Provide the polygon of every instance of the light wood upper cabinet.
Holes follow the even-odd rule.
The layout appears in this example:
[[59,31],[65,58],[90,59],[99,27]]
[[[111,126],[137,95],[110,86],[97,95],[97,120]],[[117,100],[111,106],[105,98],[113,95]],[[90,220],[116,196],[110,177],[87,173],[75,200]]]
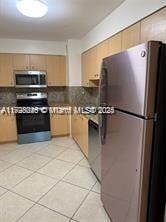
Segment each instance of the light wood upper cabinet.
[[33,70],[46,71],[47,67],[46,66],[46,56],[44,55],[30,55],[30,69]]
[[88,68],[88,77],[90,80],[94,80],[95,79],[99,77],[97,77],[98,73],[98,63],[97,65],[98,57],[98,51],[97,47],[93,47],[95,48],[90,49],[88,53],[89,53]]
[[115,35],[109,39],[108,40],[108,56],[118,53],[122,50],[122,33],[119,33]]
[[137,23],[134,25],[126,29],[122,32],[122,50],[125,50],[134,46],[138,45],[140,42],[140,36],[141,26],[140,22],[138,23]]
[[0,54],[0,86],[5,87],[10,87],[14,86],[14,80],[13,69],[13,65],[12,54]]
[[65,114],[63,115],[59,115],[58,114],[51,116],[50,122],[51,124],[51,132],[52,136],[57,136],[68,135],[70,133],[69,120],[69,115]]
[[166,7],[156,13],[148,17],[141,22],[141,41],[142,43],[150,40],[162,41],[166,43]]
[[66,57],[64,56],[47,56],[47,78],[48,86],[65,86],[66,84]]
[[0,114],[0,141],[1,143],[6,142],[16,141],[17,139],[17,132],[16,123],[16,119],[14,115],[4,115]]
[[105,41],[103,42],[82,54],[82,84],[84,87],[95,86],[96,86],[96,83],[93,81],[99,80],[100,76],[101,69],[102,63],[103,58],[107,57],[108,51],[108,43],[109,42]]
[[97,46],[97,57],[99,68],[100,69],[101,68],[101,64],[103,59],[108,56],[108,40],[107,40],[103,42],[98,45]]
[[42,71],[46,71],[47,68],[46,63],[46,56],[44,55],[32,55],[18,54],[14,54],[13,57],[13,69],[16,70],[31,70]]
[[81,57],[82,61],[82,86],[87,87],[89,86],[89,77],[88,73],[89,75],[90,65],[91,67],[90,60],[90,51],[88,51],[82,54],[82,59]]
[[102,62],[105,57],[107,57],[108,53],[108,41],[105,41],[101,43],[96,46],[96,52],[95,50],[96,55],[95,56],[95,61],[94,59],[95,63],[94,66],[95,68],[93,76],[92,75],[93,79],[99,80],[98,79],[100,78],[100,74],[102,66]]
[[21,54],[14,54],[13,57],[13,66],[14,70],[28,70],[32,69],[30,67],[29,55]]

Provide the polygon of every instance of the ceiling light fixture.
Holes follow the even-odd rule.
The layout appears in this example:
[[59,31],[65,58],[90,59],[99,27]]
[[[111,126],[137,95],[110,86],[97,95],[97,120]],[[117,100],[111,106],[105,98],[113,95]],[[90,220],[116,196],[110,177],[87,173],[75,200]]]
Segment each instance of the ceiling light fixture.
[[19,0],[16,5],[17,9],[24,15],[30,17],[36,18],[43,17],[48,12],[48,8],[46,4],[45,4],[39,0]]

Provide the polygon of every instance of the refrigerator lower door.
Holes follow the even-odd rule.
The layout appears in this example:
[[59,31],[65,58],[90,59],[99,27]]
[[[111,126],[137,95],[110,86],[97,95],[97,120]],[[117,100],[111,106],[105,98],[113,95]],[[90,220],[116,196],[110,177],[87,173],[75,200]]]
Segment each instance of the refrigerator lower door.
[[105,144],[102,144],[102,184],[101,188],[102,192],[101,194],[103,203],[106,210],[113,222],[146,222],[148,190],[149,172],[150,165],[152,141],[153,125],[153,120],[145,120],[122,112],[116,111],[115,115],[109,116],[107,119],[107,128]]
[[93,121],[89,120],[89,145],[88,158],[91,168],[97,177],[100,182],[101,179],[101,148],[99,136],[99,128],[98,124],[94,123]]

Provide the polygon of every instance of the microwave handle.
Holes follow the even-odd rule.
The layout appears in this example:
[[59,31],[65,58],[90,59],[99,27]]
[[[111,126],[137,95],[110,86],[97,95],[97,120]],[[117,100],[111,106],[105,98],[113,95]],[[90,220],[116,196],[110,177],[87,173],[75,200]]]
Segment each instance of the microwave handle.
[[38,84],[41,85],[41,79],[39,74],[38,77]]

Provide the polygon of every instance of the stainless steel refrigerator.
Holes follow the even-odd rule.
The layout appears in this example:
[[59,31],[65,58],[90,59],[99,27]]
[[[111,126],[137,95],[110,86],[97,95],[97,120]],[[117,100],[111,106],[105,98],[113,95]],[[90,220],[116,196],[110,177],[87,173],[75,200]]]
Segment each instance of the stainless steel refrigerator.
[[100,131],[102,147],[102,165],[101,198],[105,209],[113,222],[163,222],[164,209],[165,203],[165,153],[164,144],[165,116],[164,118],[166,99],[166,91],[164,92],[166,85],[166,49],[165,45],[158,42],[151,41],[132,48],[128,50],[104,59],[101,75],[100,84],[100,106],[111,106],[115,108],[115,113],[111,115],[104,114],[100,115]]

